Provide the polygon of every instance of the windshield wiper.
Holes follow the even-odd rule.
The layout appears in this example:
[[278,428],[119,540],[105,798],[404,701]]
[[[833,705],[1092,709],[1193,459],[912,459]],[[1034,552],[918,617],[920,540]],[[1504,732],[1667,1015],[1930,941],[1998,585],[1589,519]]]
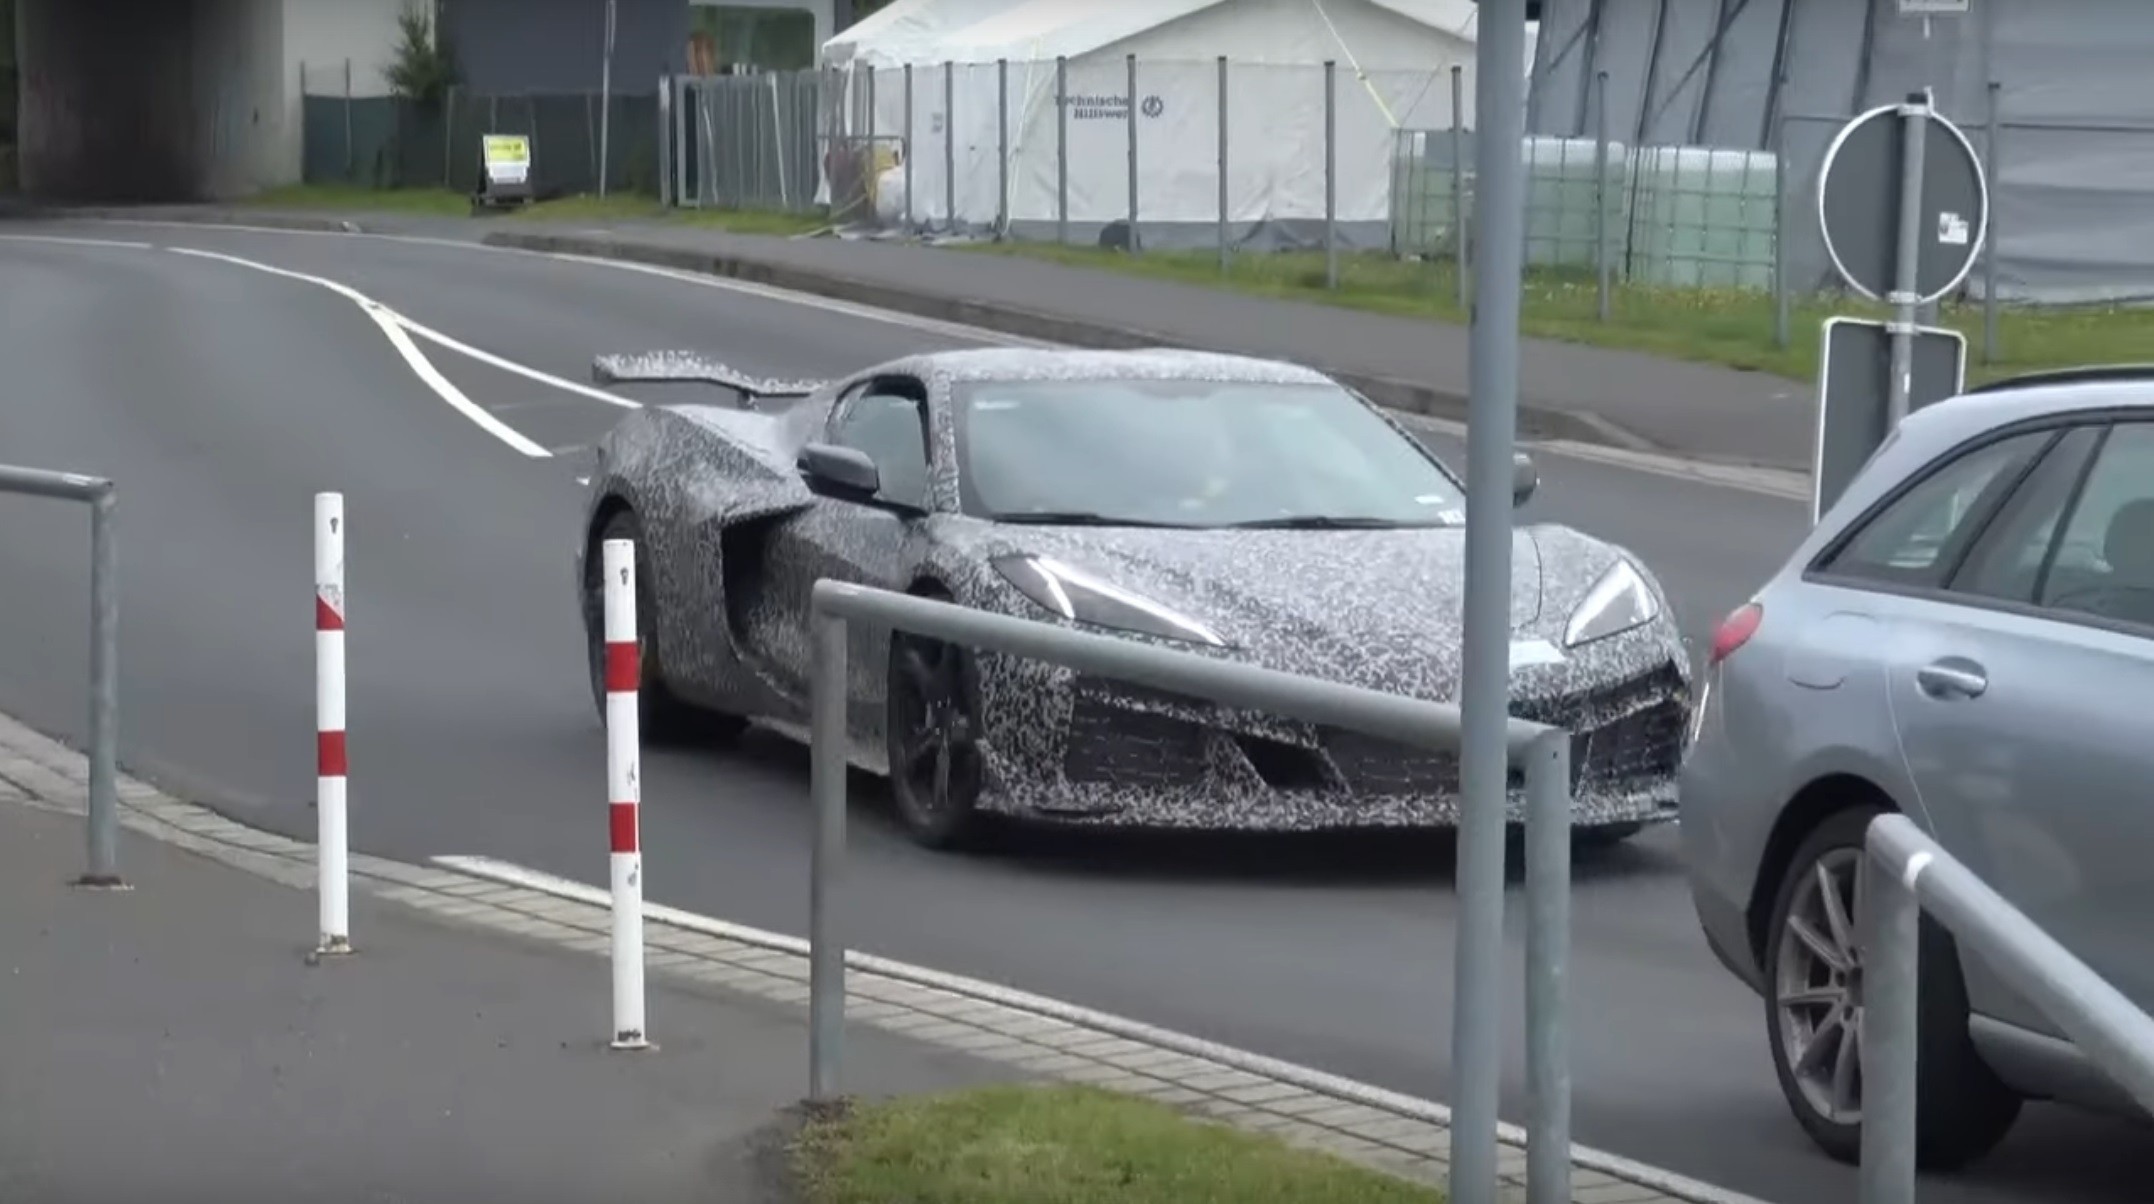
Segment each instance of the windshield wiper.
[[1354,529],[1394,529],[1442,524],[1413,523],[1392,519],[1358,516],[1297,515],[1247,521],[1226,525],[1233,529],[1343,530]]
[[1162,528],[1181,527],[1187,525],[1116,516],[1088,511],[1016,511],[993,515],[993,521],[1014,524],[1086,526],[1108,526]]

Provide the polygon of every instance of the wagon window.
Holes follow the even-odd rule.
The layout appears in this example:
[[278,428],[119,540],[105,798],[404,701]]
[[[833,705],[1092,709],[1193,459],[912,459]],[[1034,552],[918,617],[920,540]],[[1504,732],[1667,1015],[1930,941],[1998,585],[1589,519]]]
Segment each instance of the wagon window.
[[2041,430],[1999,440],[1962,454],[1934,470],[1866,520],[1823,567],[1825,574],[1850,583],[1932,588],[1940,586],[1966,544],[2031,457],[2057,435],[2053,430]]

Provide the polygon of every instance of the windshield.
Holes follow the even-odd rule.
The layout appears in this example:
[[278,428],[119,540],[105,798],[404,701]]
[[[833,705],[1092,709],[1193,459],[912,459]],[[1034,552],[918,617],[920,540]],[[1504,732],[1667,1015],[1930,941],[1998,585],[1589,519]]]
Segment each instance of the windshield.
[[1459,484],[1427,452],[1351,393],[1336,385],[1176,380],[982,381],[960,384],[955,395],[962,500],[967,513],[1009,521],[1192,526],[1449,526],[1464,521]]

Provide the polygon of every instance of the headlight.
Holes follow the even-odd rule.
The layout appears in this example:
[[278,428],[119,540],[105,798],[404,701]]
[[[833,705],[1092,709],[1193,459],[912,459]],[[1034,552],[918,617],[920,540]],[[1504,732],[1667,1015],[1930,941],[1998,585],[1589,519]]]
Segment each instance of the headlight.
[[1599,579],[1570,616],[1564,634],[1565,646],[1573,647],[1634,629],[1654,619],[1659,613],[1659,601],[1636,567],[1627,560],[1621,560]]
[[1228,642],[1201,622],[1052,559],[1027,555],[1011,555],[994,558],[992,565],[1033,602],[1047,610],[1078,623],[1222,647]]

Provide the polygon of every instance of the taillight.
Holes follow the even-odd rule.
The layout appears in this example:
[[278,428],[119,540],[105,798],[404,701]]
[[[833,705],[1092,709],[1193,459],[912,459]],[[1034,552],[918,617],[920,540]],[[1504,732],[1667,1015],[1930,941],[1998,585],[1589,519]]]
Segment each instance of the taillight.
[[1763,613],[1762,605],[1751,601],[1731,613],[1716,627],[1708,659],[1708,666],[1716,666],[1750,640],[1761,624]]

